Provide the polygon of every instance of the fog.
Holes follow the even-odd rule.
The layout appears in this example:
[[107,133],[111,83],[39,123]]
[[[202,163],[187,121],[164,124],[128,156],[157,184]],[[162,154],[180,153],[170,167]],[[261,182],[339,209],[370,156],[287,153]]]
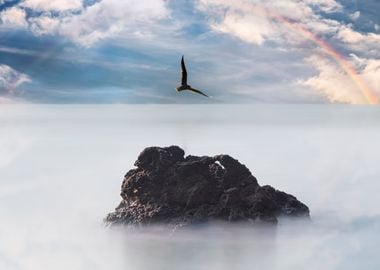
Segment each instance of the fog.
[[[0,269],[71,269],[249,269],[380,269],[378,253],[380,240],[380,107],[332,105],[87,105],[1,105],[0,115]],[[281,220],[276,228],[253,228],[237,226],[216,225],[173,232],[158,227],[139,230],[105,227],[102,220],[120,201],[120,187],[123,176],[132,166],[138,154],[146,146],[166,146],[175,144],[181,146],[187,154],[202,155],[230,154],[248,167],[262,185],[268,184],[294,195],[311,208],[311,222]]]

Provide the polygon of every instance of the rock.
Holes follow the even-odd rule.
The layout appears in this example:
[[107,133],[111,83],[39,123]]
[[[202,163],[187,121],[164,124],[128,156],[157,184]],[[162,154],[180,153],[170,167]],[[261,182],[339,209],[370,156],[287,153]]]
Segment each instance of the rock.
[[309,217],[309,210],[307,206],[291,195],[277,190],[270,186],[260,186],[248,168],[235,159],[228,155],[219,155],[212,157],[185,156],[184,150],[177,146],[168,147],[149,147],[142,151],[135,163],[136,169],[132,169],[125,175],[121,190],[122,201],[116,209],[106,217],[105,222],[109,224],[124,224],[129,225],[160,224],[184,225],[214,221],[226,221],[230,222],[241,221],[262,221],[272,223],[277,223],[277,217],[281,216],[298,217]]

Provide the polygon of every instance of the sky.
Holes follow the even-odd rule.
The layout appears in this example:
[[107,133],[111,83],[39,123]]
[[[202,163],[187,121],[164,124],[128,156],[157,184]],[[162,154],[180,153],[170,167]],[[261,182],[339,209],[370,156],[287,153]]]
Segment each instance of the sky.
[[[287,0],[275,1],[253,0],[165,0],[0,0],[0,103],[250,103],[321,103],[380,104],[380,0],[359,1],[355,0]],[[175,88],[179,83],[179,61],[184,54],[188,72],[189,84],[211,95],[210,99],[191,93],[176,93]]]

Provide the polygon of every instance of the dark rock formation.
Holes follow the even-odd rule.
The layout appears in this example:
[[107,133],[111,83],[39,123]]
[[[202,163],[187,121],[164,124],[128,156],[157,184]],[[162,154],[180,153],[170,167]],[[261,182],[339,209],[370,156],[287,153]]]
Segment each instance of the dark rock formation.
[[277,190],[270,186],[260,186],[256,179],[244,165],[228,155],[219,155],[212,157],[205,156],[201,157],[191,156],[184,157],[184,151],[177,146],[163,147],[148,147],[140,155],[135,163],[136,169],[132,169],[125,175],[121,191],[122,200],[116,210],[108,215],[105,220],[108,224],[147,224],[160,223],[178,225],[201,223],[214,220],[229,221],[262,221],[276,223],[278,216],[309,217],[309,208],[293,196]]

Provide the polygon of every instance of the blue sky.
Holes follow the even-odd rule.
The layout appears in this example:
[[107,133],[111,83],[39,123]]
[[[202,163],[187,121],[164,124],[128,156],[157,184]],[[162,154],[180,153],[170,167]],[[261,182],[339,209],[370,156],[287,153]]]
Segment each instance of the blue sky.
[[[375,97],[380,97],[380,2],[376,1],[299,0],[266,1],[262,0],[202,0],[192,1],[126,0],[122,1],[112,0],[91,1],[73,0],[0,0],[0,102],[69,103],[340,103],[363,104],[368,103],[360,88],[335,60],[315,44],[279,21],[278,17],[285,18],[326,42],[348,62]],[[189,83],[213,97],[209,99],[190,93],[176,93],[175,88],[179,82],[179,63],[181,54],[185,55],[189,76]]]

